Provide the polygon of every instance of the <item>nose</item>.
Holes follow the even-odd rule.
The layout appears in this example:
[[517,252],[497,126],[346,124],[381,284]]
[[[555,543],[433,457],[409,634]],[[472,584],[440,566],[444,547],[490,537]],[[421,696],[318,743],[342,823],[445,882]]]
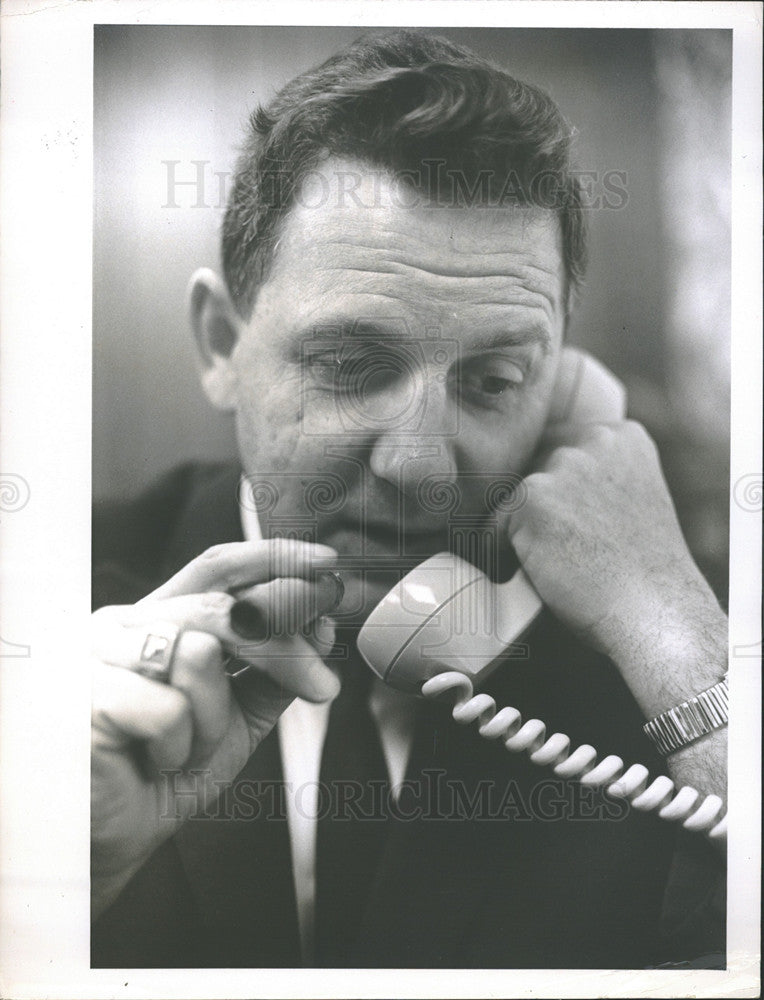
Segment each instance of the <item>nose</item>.
[[445,381],[423,376],[420,372],[386,389],[385,415],[372,429],[372,443],[369,464],[373,475],[390,483],[407,498],[416,499],[419,486],[428,477],[435,477],[446,482],[454,482],[457,474],[455,454],[456,404],[449,396]]

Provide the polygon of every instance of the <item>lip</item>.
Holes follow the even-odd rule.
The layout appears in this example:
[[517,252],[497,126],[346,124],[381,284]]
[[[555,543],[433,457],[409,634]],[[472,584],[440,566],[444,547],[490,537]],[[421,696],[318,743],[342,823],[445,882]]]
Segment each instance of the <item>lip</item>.
[[433,529],[432,527],[426,528],[408,528],[404,530],[399,527],[386,524],[367,523],[364,527],[363,533],[368,537],[383,540],[396,540],[409,541],[442,538],[444,534],[444,528]]
[[343,555],[358,555],[362,552],[369,557],[403,555],[415,558],[423,559],[448,547],[448,529],[410,530],[403,531],[396,526],[376,523],[367,523],[362,527],[357,524],[337,524],[327,537],[327,542],[333,545]]

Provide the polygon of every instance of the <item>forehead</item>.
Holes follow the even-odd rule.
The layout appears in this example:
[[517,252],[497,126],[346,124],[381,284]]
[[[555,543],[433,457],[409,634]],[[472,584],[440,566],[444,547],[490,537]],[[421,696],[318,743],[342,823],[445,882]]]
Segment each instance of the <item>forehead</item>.
[[270,274],[257,303],[267,308],[272,299],[290,298],[288,311],[296,323],[320,319],[339,299],[348,310],[404,313],[425,323],[446,323],[468,311],[473,319],[491,326],[498,314],[532,312],[552,324],[563,314],[565,285],[560,228],[555,212],[532,207],[460,207],[436,200],[380,169],[349,161],[330,160],[306,179],[293,207],[282,222]]

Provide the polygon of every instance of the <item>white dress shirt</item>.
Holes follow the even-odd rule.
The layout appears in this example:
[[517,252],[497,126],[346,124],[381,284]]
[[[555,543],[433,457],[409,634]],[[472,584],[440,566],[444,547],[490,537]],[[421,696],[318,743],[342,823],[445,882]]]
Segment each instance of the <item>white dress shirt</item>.
[[[282,715],[277,725],[286,791],[287,815],[300,935],[304,960],[311,965],[314,960],[314,937],[316,850],[318,787],[322,752],[327,730],[330,703],[314,704],[296,698]],[[412,744],[416,706],[415,699],[396,691],[374,678],[369,695],[369,710],[378,727],[393,796],[404,779]],[[242,504],[242,525],[246,540],[260,540],[262,536],[256,512]]]

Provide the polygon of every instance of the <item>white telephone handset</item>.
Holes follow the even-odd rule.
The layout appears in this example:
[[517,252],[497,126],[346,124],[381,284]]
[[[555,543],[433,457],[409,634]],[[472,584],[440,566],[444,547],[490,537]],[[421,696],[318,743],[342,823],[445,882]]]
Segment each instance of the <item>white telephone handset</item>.
[[[535,718],[524,722],[518,709],[506,707],[497,712],[496,703],[487,693],[474,694],[474,688],[485,680],[501,661],[501,654],[525,632],[543,609],[541,599],[522,568],[506,583],[494,583],[480,569],[447,551],[428,559],[405,576],[377,605],[358,634],[357,647],[370,668],[386,683],[401,690],[433,698],[449,693],[454,701],[453,716],[458,723],[478,722],[480,735],[489,739],[501,738],[509,752],[526,752],[533,763],[550,766],[558,777],[574,778],[591,787],[605,787],[610,794],[629,799],[633,807],[645,811],[656,810],[662,819],[682,822],[687,829],[705,832],[712,839],[726,838],[726,815],[722,816],[723,800],[711,794],[704,799],[687,785],[675,793],[673,782],[665,774],[649,782],[648,770],[640,763],[626,768],[620,757],[611,755],[598,762],[596,749],[586,744],[572,750],[570,738],[558,732],[547,738],[545,723]],[[620,381],[590,355],[573,348],[565,348],[555,392],[555,404],[547,427],[552,431],[555,423],[617,422],[625,417],[626,392]]]

